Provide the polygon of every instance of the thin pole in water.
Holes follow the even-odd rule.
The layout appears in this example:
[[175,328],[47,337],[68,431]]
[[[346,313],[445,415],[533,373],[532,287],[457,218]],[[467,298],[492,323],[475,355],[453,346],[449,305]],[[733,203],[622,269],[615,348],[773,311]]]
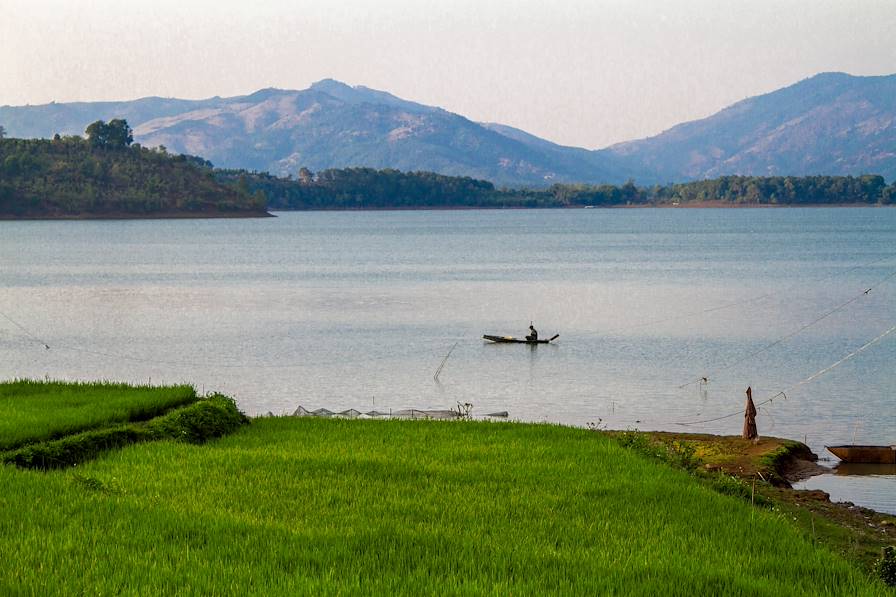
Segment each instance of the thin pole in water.
[[453,346],[451,347],[438,368],[437,369],[434,375],[434,381],[438,382],[438,378],[443,368],[454,349],[457,346],[458,342],[455,342]]

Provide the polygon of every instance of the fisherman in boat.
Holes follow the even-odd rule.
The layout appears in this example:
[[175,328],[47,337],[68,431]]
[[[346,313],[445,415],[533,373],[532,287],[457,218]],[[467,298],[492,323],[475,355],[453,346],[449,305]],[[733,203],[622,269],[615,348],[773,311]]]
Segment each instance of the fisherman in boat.
[[530,333],[526,337],[526,341],[534,342],[538,340],[538,333],[536,329],[534,328],[532,324],[531,323],[529,327]]

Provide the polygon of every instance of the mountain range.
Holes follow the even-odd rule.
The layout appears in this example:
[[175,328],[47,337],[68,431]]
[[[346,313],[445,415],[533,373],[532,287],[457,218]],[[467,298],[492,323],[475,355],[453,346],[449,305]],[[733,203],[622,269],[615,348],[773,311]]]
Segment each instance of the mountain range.
[[620,183],[632,177],[640,184],[695,180],[729,174],[756,175],[854,175],[877,172],[892,181],[896,176],[896,75],[863,77],[839,73],[823,73],[776,91],[741,101],[707,118],[680,124],[656,136],[594,150],[559,145],[510,126],[476,122],[442,109],[405,100],[385,92],[325,79],[302,91],[265,89],[246,96],[189,100],[150,97],[131,101],[58,103],[35,106],[0,107],[0,122],[10,136],[27,137],[80,134],[92,121],[126,118],[133,128],[135,141],[145,146],[165,146],[169,151],[202,156],[220,167],[267,171],[277,175],[296,174],[301,166],[312,170],[356,166],[470,176],[509,186],[542,186],[556,182]]

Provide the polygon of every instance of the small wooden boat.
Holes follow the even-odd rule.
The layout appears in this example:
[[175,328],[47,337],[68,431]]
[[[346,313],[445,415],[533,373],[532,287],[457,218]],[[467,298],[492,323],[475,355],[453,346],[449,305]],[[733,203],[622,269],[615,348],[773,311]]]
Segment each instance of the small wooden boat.
[[896,463],[896,446],[877,446],[855,445],[843,445],[839,446],[826,446],[826,449],[841,459],[841,461],[849,463],[876,463],[885,464]]
[[553,341],[559,337],[559,334],[555,334],[552,338],[544,340],[528,340],[524,338],[521,339],[509,336],[483,335],[483,339],[496,343],[511,343],[534,344],[547,344]]

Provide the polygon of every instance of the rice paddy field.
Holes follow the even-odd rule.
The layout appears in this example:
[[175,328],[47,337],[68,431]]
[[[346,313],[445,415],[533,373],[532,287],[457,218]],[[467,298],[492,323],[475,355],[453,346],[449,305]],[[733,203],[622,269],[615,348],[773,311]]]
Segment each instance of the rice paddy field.
[[105,382],[80,383],[49,381],[18,380],[0,383],[0,451],[12,449],[36,441],[56,438],[86,430],[104,427],[112,424],[150,419],[169,410],[197,401],[196,391],[189,385],[161,387],[141,386]]
[[71,469],[41,472],[0,465],[0,594],[441,594],[888,595],[890,591],[799,532],[782,514],[712,491],[683,472],[623,448],[611,438],[587,430],[545,425],[468,422],[379,421],[263,418],[228,436],[201,446],[169,441],[133,445]]

